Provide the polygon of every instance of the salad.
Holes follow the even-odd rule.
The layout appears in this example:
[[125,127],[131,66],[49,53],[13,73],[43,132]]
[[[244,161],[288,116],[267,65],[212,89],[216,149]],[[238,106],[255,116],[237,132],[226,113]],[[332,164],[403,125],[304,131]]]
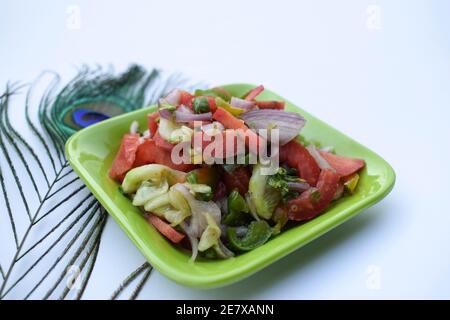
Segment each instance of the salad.
[[233,96],[223,88],[219,87],[206,90],[196,90],[194,94],[176,88],[158,102],[158,111],[149,114],[146,128],[141,131],[136,121],[130,124],[130,132],[125,134],[108,175],[121,184],[120,191],[131,200],[133,205],[141,209],[144,216],[162,235],[175,244],[191,251],[193,261],[199,256],[210,259],[227,258],[255,249],[287,229],[301,222],[312,219],[324,212],[331,203],[344,196],[351,196],[358,184],[360,171],[365,165],[364,160],[335,155],[332,147],[322,147],[314,143],[307,143],[300,134],[307,121],[299,113],[285,111],[285,101],[264,101],[256,98],[265,90],[262,84],[240,97]]

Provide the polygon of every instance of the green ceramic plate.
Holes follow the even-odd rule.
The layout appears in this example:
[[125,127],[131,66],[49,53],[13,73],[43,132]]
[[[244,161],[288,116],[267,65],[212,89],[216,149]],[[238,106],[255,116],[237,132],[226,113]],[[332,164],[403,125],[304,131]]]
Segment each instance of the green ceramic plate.
[[[379,201],[389,193],[395,183],[395,173],[389,164],[375,153],[297,107],[287,101],[287,110],[298,112],[304,116],[308,122],[301,134],[308,140],[319,141],[323,146],[334,145],[337,154],[366,159],[367,166],[362,173],[357,191],[353,196],[345,197],[334,204],[323,214],[316,218],[284,232],[264,245],[252,251],[227,260],[209,260],[190,262],[190,253],[172,245],[151,226],[125,196],[118,191],[119,185],[108,177],[108,170],[117,151],[123,134],[128,131],[131,121],[137,120],[142,127],[146,127],[146,115],[154,110],[155,106],[118,116],[75,133],[66,143],[66,151],[69,162],[75,171],[153,266],[166,276],[183,285],[202,288],[220,287],[235,282],[260,270],[325,233]],[[239,96],[255,86],[248,84],[232,84],[224,87],[234,95]],[[260,100],[286,100],[266,89],[260,96]],[[119,253],[126,257],[126,252]]]

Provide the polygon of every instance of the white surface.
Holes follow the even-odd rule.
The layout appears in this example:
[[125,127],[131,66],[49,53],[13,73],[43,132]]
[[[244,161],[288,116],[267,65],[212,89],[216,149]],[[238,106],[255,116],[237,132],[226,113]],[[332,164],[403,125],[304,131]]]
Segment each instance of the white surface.
[[[392,164],[397,174],[397,185],[386,199],[349,222],[246,280],[222,289],[203,291],[180,287],[154,271],[139,298],[298,298],[450,298],[450,259],[449,152],[450,60],[449,21],[450,5],[447,1],[220,1],[73,1],[3,1],[0,5],[0,84],[3,88],[8,80],[32,81],[43,69],[53,69],[69,79],[74,73],[74,67],[84,63],[114,64],[120,71],[131,62],[180,71],[196,80],[204,80],[212,84],[235,82],[262,83],[377,152]],[[85,295],[89,298],[107,298],[120,280],[142,261],[141,255],[111,219],[107,224],[97,265]],[[71,29],[68,10],[71,5],[79,6],[81,19],[80,29]],[[380,24],[371,19],[377,8],[381,10]]]

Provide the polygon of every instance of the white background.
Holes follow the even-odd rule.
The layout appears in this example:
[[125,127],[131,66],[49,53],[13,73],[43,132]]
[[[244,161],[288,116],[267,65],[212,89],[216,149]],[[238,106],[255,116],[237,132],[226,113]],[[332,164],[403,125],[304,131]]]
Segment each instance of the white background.
[[[195,290],[179,286],[154,271],[139,298],[275,298],[279,299],[346,298],[450,298],[450,191],[449,121],[450,95],[450,3],[446,1],[330,1],[106,1],[2,1],[0,5],[0,84],[2,91],[8,80],[32,81],[43,69],[53,69],[69,80],[75,73],[75,67],[85,63],[113,64],[120,71],[133,62],[181,72],[195,80],[203,80],[213,85],[234,82],[261,83],[372,149],[391,163],[397,174],[396,187],[385,200],[333,231],[246,280],[224,288],[209,291]],[[107,298],[121,279],[142,262],[142,256],[113,221],[109,220],[103,239],[98,262],[86,292],[85,298]],[[80,28],[73,28],[70,18],[75,5],[80,14]]]

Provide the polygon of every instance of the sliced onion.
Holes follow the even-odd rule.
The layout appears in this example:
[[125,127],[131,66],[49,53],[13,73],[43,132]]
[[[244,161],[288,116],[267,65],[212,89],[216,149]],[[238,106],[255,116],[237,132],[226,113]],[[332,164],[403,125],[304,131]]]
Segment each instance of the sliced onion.
[[181,90],[179,89],[175,89],[170,92],[163,98],[165,101],[167,103],[171,105],[176,106],[180,103],[181,97]]
[[287,182],[287,184],[290,190],[299,191],[297,192],[302,192],[307,190],[311,187],[310,186],[307,182]]
[[180,226],[186,235],[187,235],[191,245],[192,254],[191,257],[191,261],[195,261],[196,258],[198,254],[198,242],[199,242],[197,238],[193,233],[191,229],[187,224],[187,223],[183,221],[180,225]]
[[237,98],[236,97],[232,97],[230,103],[230,105],[236,108],[242,109],[247,111],[251,110],[255,105],[255,102]]
[[163,119],[171,120],[173,115],[172,114],[168,109],[160,109],[159,111],[160,117],[165,118]]
[[333,198],[333,200],[337,200],[337,199],[341,198],[344,192],[344,185],[340,183]]
[[188,107],[182,104],[183,105],[181,105],[177,108],[177,112],[178,111],[182,113],[193,114],[193,111]]
[[320,168],[320,169],[324,170],[325,169],[329,169],[335,171],[331,166],[320,154],[317,149],[314,145],[311,144],[306,147],[306,148],[314,159]]
[[255,220],[259,221],[260,219],[258,215],[257,214],[255,206],[253,202],[249,193],[246,193],[245,195],[245,199],[249,208],[250,213]]
[[225,259],[228,258],[232,257],[235,255],[234,252],[233,252],[225,246],[221,240],[222,239],[219,239],[218,244],[216,251],[220,257]]
[[332,146],[327,146],[323,147],[319,150],[330,153],[334,151],[334,147]]
[[302,116],[294,112],[287,112],[283,110],[267,109],[262,110],[252,110],[239,115],[251,129],[273,129],[277,128],[279,131],[279,144],[283,145],[287,143],[298,135],[300,131],[305,125],[306,121]]
[[132,122],[130,126],[130,134],[136,134],[138,132],[139,126],[138,122],[136,120],[132,121]]
[[219,122],[216,121],[214,122],[203,125],[202,126],[201,128],[203,132],[210,136],[214,136],[220,133],[225,130],[224,126]]
[[182,122],[201,121],[210,121],[212,118],[212,114],[211,112],[205,113],[195,114],[191,114],[184,112],[183,112],[176,110],[175,112],[175,116],[176,122]]

